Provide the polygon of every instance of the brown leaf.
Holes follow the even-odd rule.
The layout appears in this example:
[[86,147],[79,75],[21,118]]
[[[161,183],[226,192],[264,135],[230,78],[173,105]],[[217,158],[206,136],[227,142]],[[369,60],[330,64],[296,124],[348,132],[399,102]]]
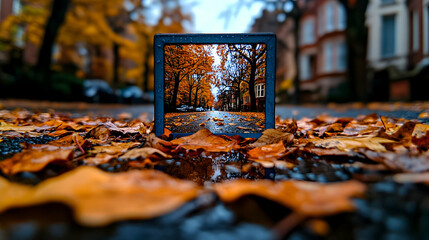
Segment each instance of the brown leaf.
[[282,142],[286,145],[293,143],[294,136],[290,133],[287,133],[273,129],[266,129],[263,133],[261,137],[259,137],[257,141],[254,143],[248,146],[252,148],[259,147],[271,144],[277,143],[280,141],[284,141]]
[[102,140],[106,140],[108,139],[110,135],[110,131],[107,127],[103,125],[100,125],[92,129],[87,133],[86,137],[88,138],[92,138]]
[[190,150],[203,149],[210,152],[229,152],[230,150],[238,147],[236,141],[231,141],[221,137],[213,134],[207,129],[203,128],[194,134],[189,136],[187,136],[172,140],[171,143],[179,145],[183,148]]
[[94,166],[102,164],[107,163],[112,159],[116,157],[116,155],[112,155],[107,153],[99,153],[92,157],[88,157],[84,159],[85,164],[86,164],[89,166]]
[[417,124],[414,129],[413,133],[412,134],[412,143],[418,146],[418,148],[424,151],[427,151],[429,148],[429,125],[423,124]]
[[365,190],[365,185],[357,181],[349,181],[338,183],[333,183],[325,184],[312,182],[298,181],[293,180],[289,181],[275,182],[267,180],[263,180],[253,181],[240,179],[222,183],[214,184],[213,187],[223,202],[233,202],[245,195],[255,195],[269,199],[290,208],[295,211],[305,215],[317,217],[336,214],[342,212],[354,210],[354,206],[349,198],[363,194]]
[[390,139],[403,142],[407,141],[411,141],[411,137],[413,133],[413,131],[417,123],[413,121],[408,121],[406,122],[394,132],[390,133],[382,131],[379,133],[379,137],[387,138]]
[[138,142],[133,142],[121,143],[111,142],[112,145],[100,146],[95,146],[91,151],[90,149],[90,153],[102,153],[115,154],[124,153],[129,149],[137,146],[141,144]]
[[278,143],[263,146],[252,149],[247,152],[249,161],[250,160],[257,161],[271,161],[282,158],[282,157],[287,155],[288,153],[283,141],[279,141]]
[[383,138],[377,137],[331,137],[333,138],[322,139],[318,139],[311,142],[317,147],[329,149],[330,148],[336,148],[342,151],[349,151],[355,149],[361,148],[365,148],[376,151],[381,152],[386,152],[386,148],[381,144],[390,143],[395,143],[395,141]]
[[294,134],[297,131],[298,127],[296,119],[293,119],[292,122],[288,123],[287,122],[283,123],[280,123],[280,119],[279,118],[279,123],[276,122],[276,129],[281,131],[283,132],[290,133]]
[[32,172],[36,172],[42,170],[45,166],[54,161],[71,161],[73,149],[65,150],[48,151],[44,150],[36,150],[30,149],[16,154],[10,158],[0,162],[0,169],[6,174],[15,174],[21,172],[27,171]]
[[159,171],[149,170],[140,171],[136,170],[120,173],[107,173],[93,167],[80,167],[72,171],[45,181],[34,187],[25,186],[15,183],[11,183],[0,177],[0,191],[3,195],[0,199],[0,212],[13,208],[31,206],[52,202],[64,203],[72,208],[76,219],[80,224],[93,227],[106,225],[116,221],[138,219],[147,219],[163,215],[176,209],[190,200],[195,198],[202,193],[202,189],[192,182],[175,179]]
[[136,148],[131,150],[120,156],[120,158],[125,159],[135,159],[139,158],[144,159],[148,158],[153,159],[167,158],[171,158],[171,156],[157,149],[149,147],[146,147],[142,148]]
[[5,122],[0,122],[0,132],[3,131],[14,131],[22,133],[25,133],[35,131],[38,127],[33,125],[31,126],[26,126],[12,125]]
[[150,147],[155,148],[163,152],[169,153],[172,150],[177,146],[172,143],[167,141],[166,141],[157,137],[156,136],[154,133],[151,133],[147,138],[144,146],[146,147]]

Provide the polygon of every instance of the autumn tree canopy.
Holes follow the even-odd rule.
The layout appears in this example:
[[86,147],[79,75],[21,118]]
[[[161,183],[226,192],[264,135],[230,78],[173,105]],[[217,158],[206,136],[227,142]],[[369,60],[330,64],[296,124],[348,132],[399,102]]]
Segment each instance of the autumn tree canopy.
[[213,66],[214,60],[212,54],[213,47],[209,45],[190,45],[166,45],[164,49],[165,53],[165,98],[167,102],[166,109],[173,111],[179,105],[184,104],[196,107],[200,101],[200,103],[205,102],[206,107],[212,98],[210,89],[213,76]]
[[266,45],[262,44],[230,44],[219,46],[217,49],[218,55],[221,59],[219,67],[218,67],[222,73],[222,77],[218,81],[217,85],[223,94],[220,100],[225,102],[226,105],[230,103],[231,99],[235,99],[236,107],[235,107],[238,111],[242,110],[244,93],[248,95],[250,99],[250,111],[256,111],[256,98],[255,89],[256,79],[260,78],[265,80],[266,56]]

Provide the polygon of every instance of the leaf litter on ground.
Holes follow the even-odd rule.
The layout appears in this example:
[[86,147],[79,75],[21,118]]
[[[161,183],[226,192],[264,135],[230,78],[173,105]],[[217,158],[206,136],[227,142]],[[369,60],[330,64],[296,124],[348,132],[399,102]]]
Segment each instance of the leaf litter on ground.
[[[170,212],[189,201],[208,192],[216,192],[222,201],[233,202],[247,195],[256,195],[281,204],[301,216],[322,217],[355,209],[351,197],[364,197],[366,182],[356,175],[356,179],[339,183],[316,183],[310,172],[305,181],[294,172],[301,161],[327,161],[345,168],[356,167],[381,173],[390,172],[398,182],[429,182],[427,175],[429,171],[429,125],[413,121],[381,117],[375,114],[351,118],[341,118],[322,115],[314,119],[304,118],[300,120],[276,118],[276,129],[266,129],[258,139],[215,135],[201,125],[201,130],[189,136],[172,139],[169,131],[159,137],[152,133],[154,124],[137,119],[133,120],[124,115],[121,119],[84,117],[77,118],[51,113],[33,113],[23,110],[10,111],[2,110],[0,114],[0,145],[17,138],[20,142],[16,147],[22,151],[5,157],[0,163],[1,176],[0,183],[0,212],[10,209],[50,202],[61,202],[73,209],[77,222],[85,226],[100,226],[122,220],[154,218]],[[25,172],[40,173],[47,170],[58,171],[58,176],[45,177],[36,187],[19,184],[19,174]],[[44,136],[56,137],[56,140],[40,143],[26,143],[30,138]],[[278,178],[273,181],[270,173],[274,172],[281,176],[285,170],[291,180]],[[239,121],[244,123],[257,116],[242,112]],[[205,179],[204,185],[193,183],[192,179]],[[223,119],[214,118],[210,120],[221,124]],[[157,166],[170,175],[152,169]],[[184,175],[179,168],[189,168]],[[187,114],[174,114],[181,117]]]

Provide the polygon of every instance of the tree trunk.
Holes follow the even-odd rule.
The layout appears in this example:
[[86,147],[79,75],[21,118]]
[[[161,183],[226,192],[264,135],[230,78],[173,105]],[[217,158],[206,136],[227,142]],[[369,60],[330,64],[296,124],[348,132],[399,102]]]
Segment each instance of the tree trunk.
[[348,0],[340,0],[348,13],[347,20],[346,38],[347,50],[347,75],[349,86],[350,101],[351,100],[367,101],[368,91],[366,77],[366,60],[367,38],[367,28],[365,24],[365,13],[369,0],[364,0],[356,1],[352,6]]
[[[192,104],[192,88],[194,87],[190,86],[189,89],[188,102],[188,106],[191,106]],[[195,98],[196,96],[198,94],[195,94]]]
[[48,81],[49,79],[50,66],[51,64],[53,47],[60,27],[63,24],[67,10],[71,0],[53,0],[51,14],[47,21],[44,34],[43,41],[41,47],[39,51],[38,60],[36,67],[36,70],[44,82]]
[[142,88],[144,92],[150,91],[149,90],[149,82],[150,78],[149,74],[150,72],[149,68],[150,66],[149,62],[150,62],[151,53],[150,49],[152,49],[152,47],[148,39],[147,42],[147,47],[146,52],[144,55],[144,66],[143,77],[143,81]]
[[256,99],[255,90],[255,86],[256,68],[256,64],[255,62],[251,62],[250,65],[251,65],[249,81],[249,91],[251,106],[251,112],[256,112]]
[[194,105],[193,105],[195,109],[197,107],[198,93],[198,91],[201,89],[197,88],[196,89],[194,100]]
[[169,110],[174,111],[176,109],[177,99],[178,90],[180,81],[180,75],[176,75],[175,78],[175,80],[172,101],[170,104],[171,109]]
[[119,81],[119,74],[118,74],[120,58],[119,55],[119,46],[117,43],[113,43],[113,87],[116,88],[118,87]]

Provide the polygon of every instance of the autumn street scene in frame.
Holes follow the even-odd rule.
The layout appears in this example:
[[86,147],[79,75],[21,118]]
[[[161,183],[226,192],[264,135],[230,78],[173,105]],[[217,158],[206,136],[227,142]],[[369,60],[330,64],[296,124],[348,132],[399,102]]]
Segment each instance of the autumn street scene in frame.
[[166,45],[164,49],[165,63],[165,96],[164,100],[165,118],[165,127],[174,133],[193,133],[205,127],[214,133],[249,133],[262,132],[265,127],[265,82],[266,60],[266,44],[184,44]]

